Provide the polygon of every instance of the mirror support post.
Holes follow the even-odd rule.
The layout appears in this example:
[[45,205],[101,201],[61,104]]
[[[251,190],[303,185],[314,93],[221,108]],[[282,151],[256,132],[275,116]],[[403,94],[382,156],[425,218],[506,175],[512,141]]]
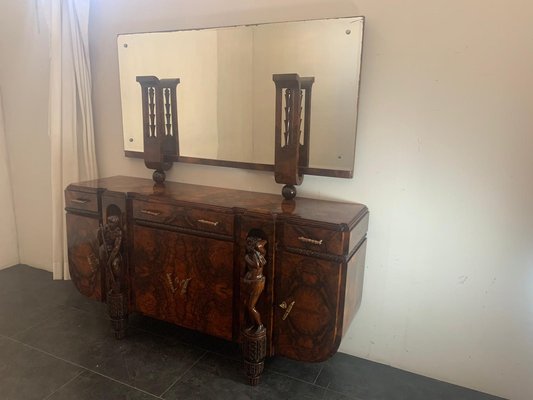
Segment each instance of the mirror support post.
[[[314,77],[301,77],[295,73],[288,74],[273,74],[273,80],[276,86],[275,109],[275,162],[274,169],[276,182],[285,184],[282,190],[283,197],[288,200],[293,199],[296,195],[295,185],[300,185],[303,180],[303,175],[300,171],[300,167],[307,167],[309,163],[310,124],[311,106],[311,89],[314,82]],[[304,118],[304,129],[303,136],[301,131],[302,119],[302,113]],[[303,110],[301,103],[305,98]]]
[[165,179],[165,171],[170,169],[172,165],[172,158],[178,154],[178,135],[177,102],[176,88],[181,79],[159,79],[154,76],[137,76],[136,80],[141,85],[142,95],[144,158],[146,167],[155,170],[153,174],[153,180],[158,184],[162,184]]

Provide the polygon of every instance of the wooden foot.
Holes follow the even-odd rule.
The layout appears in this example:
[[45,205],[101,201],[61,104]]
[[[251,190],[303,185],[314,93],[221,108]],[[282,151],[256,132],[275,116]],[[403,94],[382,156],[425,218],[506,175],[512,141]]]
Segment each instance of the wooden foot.
[[266,356],[266,329],[262,326],[253,331],[247,330],[243,330],[243,344],[242,344],[245,370],[249,385],[256,386],[259,383],[261,375],[264,369],[264,360]]
[[128,316],[126,310],[126,306],[124,296],[123,294],[119,293],[118,294],[110,292],[107,296],[108,311],[114,333],[115,339],[122,339],[125,337],[128,319]]

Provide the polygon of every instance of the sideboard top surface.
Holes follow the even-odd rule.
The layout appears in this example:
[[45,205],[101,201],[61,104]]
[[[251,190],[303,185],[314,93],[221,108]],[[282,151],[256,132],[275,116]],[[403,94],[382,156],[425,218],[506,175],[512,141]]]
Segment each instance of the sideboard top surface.
[[350,229],[368,212],[367,207],[363,204],[311,199],[298,197],[292,202],[285,201],[278,195],[190,184],[171,182],[165,182],[164,188],[154,189],[154,182],[148,179],[125,176],[115,176],[68,185],[68,189],[86,192],[108,191],[113,192],[125,193],[134,198],[144,198],[151,201],[201,203],[208,206],[246,210],[246,212],[281,215],[291,218],[319,221],[329,224],[345,225]]

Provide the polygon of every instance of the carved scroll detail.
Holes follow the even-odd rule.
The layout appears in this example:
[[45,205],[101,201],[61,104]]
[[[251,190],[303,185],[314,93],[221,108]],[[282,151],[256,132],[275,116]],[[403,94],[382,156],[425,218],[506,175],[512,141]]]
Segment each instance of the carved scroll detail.
[[117,215],[112,215],[107,218],[107,223],[100,226],[98,234],[100,259],[100,264],[105,267],[108,285],[107,300],[109,314],[115,334],[116,339],[120,339],[125,336],[125,332],[127,320],[127,310],[124,292],[123,278],[124,274],[124,264],[121,252],[123,237],[123,232],[120,223],[120,219]]
[[247,318],[247,324],[243,332],[243,351],[245,368],[248,380],[251,385],[255,385],[259,383],[259,379],[264,369],[264,361],[266,354],[266,330],[262,322],[260,314],[256,308],[257,303],[265,287],[265,277],[263,274],[263,269],[267,262],[265,257],[267,240],[251,236],[246,239],[246,248],[245,261],[247,270],[242,282],[245,293],[245,303]]

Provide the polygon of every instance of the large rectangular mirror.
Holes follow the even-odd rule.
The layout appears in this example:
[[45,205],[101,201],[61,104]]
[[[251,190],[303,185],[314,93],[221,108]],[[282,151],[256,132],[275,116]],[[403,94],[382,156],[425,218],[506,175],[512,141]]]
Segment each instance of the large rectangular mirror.
[[270,170],[274,161],[275,121],[275,93],[274,74],[293,74],[314,78],[310,116],[309,165],[303,172],[309,174],[345,177],[352,177],[354,160],[363,28],[364,17],[344,18],[180,31],[128,34],[119,35],[117,40],[119,60],[124,142],[127,156],[143,156],[143,125],[140,87],[136,80],[137,76],[156,76],[160,78],[180,78],[177,89],[178,135],[179,153],[175,161],[191,162]]

